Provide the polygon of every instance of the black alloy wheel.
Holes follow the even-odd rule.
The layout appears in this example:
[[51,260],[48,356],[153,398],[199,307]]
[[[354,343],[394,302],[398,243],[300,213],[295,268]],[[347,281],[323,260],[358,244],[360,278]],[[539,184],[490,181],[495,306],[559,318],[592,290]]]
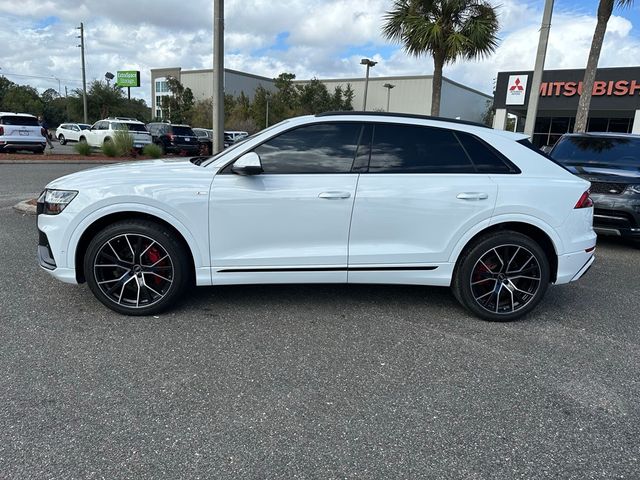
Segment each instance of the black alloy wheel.
[[159,312],[173,303],[183,291],[189,277],[188,267],[189,263],[185,249],[175,236],[154,222],[138,220],[115,223],[99,233],[91,242],[88,248],[84,264],[85,277],[92,291],[101,302],[117,312],[129,315],[147,315]]
[[485,320],[496,321],[509,321],[514,320],[530,312],[542,298],[548,286],[550,275],[549,262],[544,252],[537,243],[525,235],[515,232],[500,232],[481,239],[464,254],[457,269],[453,284],[454,294],[465,307]]

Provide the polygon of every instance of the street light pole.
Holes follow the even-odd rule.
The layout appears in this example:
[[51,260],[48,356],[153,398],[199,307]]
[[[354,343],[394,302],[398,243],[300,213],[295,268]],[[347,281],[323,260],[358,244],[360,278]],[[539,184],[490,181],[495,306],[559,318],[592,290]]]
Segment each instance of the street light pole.
[[527,109],[524,133],[532,139],[534,131],[537,114],[540,91],[540,87],[542,79],[550,29],[553,10],[554,0],[546,0],[540,32],[540,36],[532,82],[530,89],[529,100]]
[[386,111],[389,112],[390,102],[390,95],[391,89],[395,87],[395,85],[393,84],[387,83],[382,86],[385,88],[387,88],[387,106]]
[[217,153],[223,150],[224,146],[224,42],[224,0],[214,0],[213,27],[213,114],[212,122],[213,134],[213,154]]
[[82,70],[83,96],[83,102],[84,124],[88,123],[87,93],[86,88],[86,74],[85,59],[84,36],[84,27],[82,21],[79,28],[80,34],[78,38],[80,38],[81,42],[79,46],[81,48]]
[[365,84],[363,104],[363,111],[366,111],[367,97],[368,89],[369,75],[369,71],[371,67],[375,66],[378,62],[376,62],[366,58],[362,58],[360,63],[363,65],[366,65],[366,71]]

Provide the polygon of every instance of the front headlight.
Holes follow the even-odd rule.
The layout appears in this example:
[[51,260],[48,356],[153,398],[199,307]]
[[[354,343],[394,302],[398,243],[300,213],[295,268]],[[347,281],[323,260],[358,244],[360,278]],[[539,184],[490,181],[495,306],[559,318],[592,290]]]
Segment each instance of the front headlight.
[[640,194],[640,184],[637,184],[633,185],[628,185],[625,193],[638,194]]
[[63,190],[45,189],[38,199],[38,213],[49,215],[56,215],[62,212],[71,201],[76,197],[78,193],[77,191]]

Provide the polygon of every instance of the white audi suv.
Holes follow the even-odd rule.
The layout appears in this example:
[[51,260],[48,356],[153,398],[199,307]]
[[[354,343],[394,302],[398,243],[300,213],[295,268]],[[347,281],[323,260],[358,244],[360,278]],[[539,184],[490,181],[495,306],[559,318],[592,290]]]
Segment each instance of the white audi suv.
[[62,177],[48,184],[38,200],[39,262],[53,276],[67,283],[86,283],[99,300],[114,311],[130,315],[152,315],[173,305],[189,284],[212,285],[275,283],[369,283],[449,286],[460,303],[477,316],[487,320],[508,321],[529,313],[543,297],[549,284],[564,284],[579,279],[593,264],[596,236],[592,228],[593,211],[588,184],[534,149],[524,135],[495,130],[467,122],[397,114],[342,112],[299,117],[277,124],[212,157],[157,160],[105,166]]

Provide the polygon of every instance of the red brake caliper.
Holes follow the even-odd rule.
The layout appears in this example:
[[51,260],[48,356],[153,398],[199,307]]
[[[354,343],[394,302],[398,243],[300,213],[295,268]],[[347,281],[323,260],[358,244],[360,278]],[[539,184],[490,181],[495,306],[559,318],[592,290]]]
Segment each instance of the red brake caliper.
[[[151,247],[147,252],[147,256],[151,265],[152,265],[159,261],[161,257],[159,252],[156,247]],[[162,279],[154,275],[153,278],[153,282],[157,285],[161,284]],[[165,262],[161,262],[160,266]]]

